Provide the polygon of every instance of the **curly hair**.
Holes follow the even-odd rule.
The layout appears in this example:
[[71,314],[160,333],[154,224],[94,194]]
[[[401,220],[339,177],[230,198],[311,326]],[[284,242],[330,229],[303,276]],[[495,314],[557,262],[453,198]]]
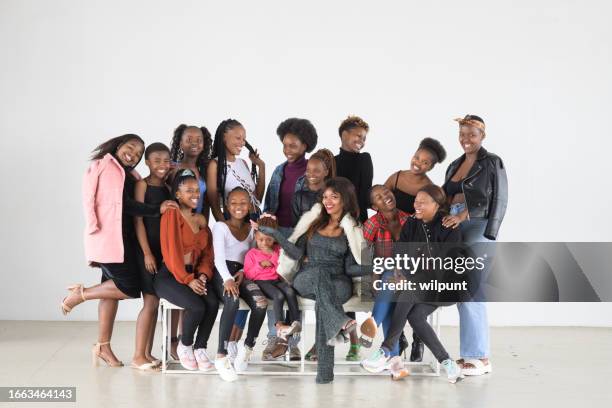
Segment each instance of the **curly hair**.
[[268,216],[260,216],[257,222],[259,226],[269,227],[273,229],[277,229],[278,227],[278,223],[276,219],[272,217]]
[[433,157],[434,161],[432,164],[432,168],[434,164],[439,163],[444,161],[446,157],[446,152],[444,148],[438,140],[431,138],[425,138],[419,143],[419,148],[428,151]]
[[318,136],[315,128],[309,120],[298,118],[289,118],[282,122],[278,127],[276,132],[282,142],[285,136],[290,133],[296,136],[302,143],[307,145],[306,153],[309,153],[313,151],[317,144]]
[[368,123],[358,116],[350,115],[342,122],[339,128],[339,135],[342,136],[343,131],[348,131],[355,128],[363,128],[367,132],[369,131],[369,127]]
[[336,167],[335,158],[333,154],[330,150],[324,148],[318,150],[310,156],[309,160],[315,159],[321,161],[328,171],[328,175],[325,177],[325,181],[331,178],[336,177]]
[[180,145],[182,138],[186,130],[197,130],[201,131],[203,138],[203,149],[196,159],[196,166],[201,177],[206,178],[206,172],[211,156],[212,140],[211,135],[207,128],[203,126],[201,127],[191,125],[181,124],[175,129],[171,143],[170,156],[171,162],[180,163],[184,156],[184,152],[181,150]]

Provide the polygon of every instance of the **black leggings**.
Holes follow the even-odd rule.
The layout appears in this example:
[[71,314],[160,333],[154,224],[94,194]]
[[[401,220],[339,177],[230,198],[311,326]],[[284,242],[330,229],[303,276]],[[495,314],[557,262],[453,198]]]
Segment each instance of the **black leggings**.
[[[244,279],[239,288],[240,296],[247,304],[251,310],[251,314],[248,325],[247,337],[244,344],[250,347],[254,347],[256,338],[263,323],[266,315],[267,303],[265,296],[255,283]],[[223,280],[216,270],[212,281],[212,285],[218,297],[223,303],[223,309],[220,320],[219,333],[218,354],[227,355],[227,345],[239,306],[239,300],[227,294],[224,294]],[[241,264],[235,262],[227,261],[228,268],[233,275],[242,268]]]
[[287,302],[289,322],[298,321],[300,320],[300,312],[298,304],[297,295],[294,289],[285,281],[281,279],[275,280],[258,280],[254,281],[265,295],[265,296],[273,301],[273,306],[275,321],[275,323],[284,322],[284,316],[283,309],[285,298]]
[[[184,309],[182,324],[182,328],[181,343],[186,346],[194,345],[194,349],[206,348],[218,312],[219,304],[217,297],[212,289],[210,282],[206,283],[207,295],[198,295],[187,285],[178,282],[164,264],[158,272],[153,282],[154,288],[159,297],[163,298]],[[194,344],[194,335],[197,329],[197,335]],[[191,268],[186,268],[189,273]]]
[[431,304],[421,303],[416,304],[408,301],[401,301],[401,298],[395,305],[389,330],[382,345],[387,350],[392,350],[394,345],[397,343],[402,333],[407,319],[416,334],[431,351],[438,361],[441,362],[450,358],[447,352],[433,329],[427,321],[427,317],[437,309],[437,306]]

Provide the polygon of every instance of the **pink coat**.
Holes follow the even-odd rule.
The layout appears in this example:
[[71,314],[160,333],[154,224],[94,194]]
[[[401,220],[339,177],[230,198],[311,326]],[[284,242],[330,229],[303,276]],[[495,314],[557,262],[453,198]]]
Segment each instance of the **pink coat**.
[[[90,263],[122,263],[124,259],[124,252],[122,236],[122,224],[123,190],[125,175],[123,168],[117,160],[111,154],[107,154],[101,159],[92,161],[90,166],[83,178],[83,202],[86,224],[84,234],[84,242],[86,259]],[[135,171],[135,175],[139,177]]]

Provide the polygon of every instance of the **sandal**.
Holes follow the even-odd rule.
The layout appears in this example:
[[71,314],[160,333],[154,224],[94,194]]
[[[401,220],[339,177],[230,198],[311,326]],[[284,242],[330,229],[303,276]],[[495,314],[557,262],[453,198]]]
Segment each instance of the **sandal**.
[[[75,284],[65,288],[68,290],[72,292],[73,293],[78,290],[83,301],[87,300],[86,299],[84,295],[84,288],[83,284]],[[66,296],[62,301],[61,306],[61,310],[63,315],[65,316],[72,311],[73,307],[77,306],[75,304],[72,308],[66,304],[66,301],[69,296]],[[81,301],[79,304],[82,303]]]
[[117,360],[118,361],[112,361],[101,354],[101,346],[105,345],[109,345],[110,343],[108,340],[107,342],[97,343],[93,345],[92,352],[92,362],[94,366],[99,366],[99,360],[101,360],[105,363],[110,367],[122,367],[125,365],[121,361]]
[[352,344],[345,358],[347,362],[348,361],[352,362],[359,361],[361,360],[360,353],[359,354],[361,345],[359,344]]
[[[490,373],[492,373],[492,365],[490,361],[485,365],[482,360],[478,359],[462,359],[457,361],[457,363],[462,369],[462,374],[468,376],[478,376]],[[465,367],[470,364],[473,367]]]
[[362,346],[369,349],[372,345],[373,341],[376,336],[377,330],[377,326],[375,320],[370,316],[361,324],[360,329],[361,335],[359,341]]
[[308,361],[314,362],[318,361],[318,359],[316,349],[316,345],[313,345],[311,349],[307,352],[305,356],[305,360]]

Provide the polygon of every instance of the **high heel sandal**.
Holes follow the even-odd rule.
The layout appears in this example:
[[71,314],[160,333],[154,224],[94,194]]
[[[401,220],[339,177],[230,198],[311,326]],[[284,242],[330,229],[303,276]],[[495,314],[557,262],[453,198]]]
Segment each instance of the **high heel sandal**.
[[[65,288],[68,290],[74,293],[77,289],[80,293],[80,295],[83,301],[87,300],[86,299],[84,295],[84,288],[83,284],[75,284]],[[68,297],[68,296],[62,300],[61,307],[62,314],[65,316],[72,311],[73,307],[68,306],[65,302]]]
[[124,366],[123,362],[119,361],[115,362],[108,360],[102,355],[101,350],[101,346],[110,344],[109,340],[108,342],[97,343],[93,345],[92,352],[92,360],[93,366],[99,366],[99,359],[106,363],[110,367],[122,367]]

